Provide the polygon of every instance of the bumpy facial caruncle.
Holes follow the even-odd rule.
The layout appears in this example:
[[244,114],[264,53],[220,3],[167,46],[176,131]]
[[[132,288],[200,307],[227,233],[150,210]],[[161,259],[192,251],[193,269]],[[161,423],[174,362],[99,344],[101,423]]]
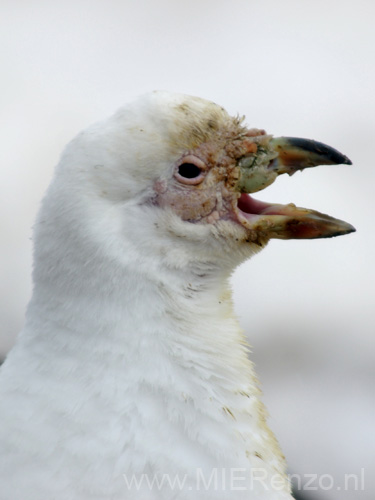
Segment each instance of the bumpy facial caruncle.
[[241,128],[238,134],[219,134],[213,139],[200,145],[193,151],[188,151],[176,162],[174,175],[170,182],[166,181],[165,189],[157,189],[157,203],[163,207],[169,206],[185,221],[193,223],[205,223],[214,224],[220,220],[230,220],[245,227],[249,234],[249,242],[266,241],[271,238],[287,239],[294,238],[314,238],[329,237],[352,232],[354,228],[345,222],[313,210],[298,208],[292,204],[285,205],[265,203],[254,199],[248,194],[262,190],[275,181],[278,176],[284,173],[293,174],[298,170],[325,164],[351,164],[350,160],[333,148],[312,140],[285,137],[273,138],[262,130]]

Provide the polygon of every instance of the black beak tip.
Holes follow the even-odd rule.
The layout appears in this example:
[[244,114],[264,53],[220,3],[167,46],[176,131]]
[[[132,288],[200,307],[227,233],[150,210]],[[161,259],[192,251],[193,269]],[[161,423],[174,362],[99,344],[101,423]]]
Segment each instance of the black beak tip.
[[352,165],[352,161],[346,156],[337,150],[331,147],[324,145],[323,144],[325,151],[326,157],[334,164],[340,165],[341,164]]
[[307,154],[311,153],[315,157],[314,161],[314,165],[333,164],[340,164],[353,165],[350,159],[337,150],[323,143],[313,140],[291,137],[286,137],[285,139],[291,146],[307,153]]

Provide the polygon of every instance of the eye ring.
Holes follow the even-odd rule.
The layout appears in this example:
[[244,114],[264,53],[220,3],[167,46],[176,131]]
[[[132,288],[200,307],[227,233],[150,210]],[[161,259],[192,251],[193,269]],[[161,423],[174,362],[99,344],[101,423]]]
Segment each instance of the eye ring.
[[186,155],[177,163],[176,168],[175,176],[178,181],[184,184],[192,185],[196,185],[202,182],[205,176],[204,175],[206,168],[205,163],[199,158],[194,155]]

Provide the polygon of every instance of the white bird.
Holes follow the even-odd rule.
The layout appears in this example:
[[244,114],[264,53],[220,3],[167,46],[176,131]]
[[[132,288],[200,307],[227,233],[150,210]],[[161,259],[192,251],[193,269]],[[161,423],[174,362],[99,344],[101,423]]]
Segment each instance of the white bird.
[[33,295],[27,310],[25,326],[2,368],[0,382],[0,500],[72,500],[291,499],[284,458],[268,425],[253,367],[248,358],[248,346],[234,314],[228,280],[235,267],[263,248],[270,238],[307,238],[332,236],[354,231],[351,225],[310,210],[259,202],[247,194],[264,188],[280,174],[323,163],[351,163],[345,156],[323,144],[300,139],[274,138],[257,129],[248,129],[241,119],[231,117],[218,105],[198,98],[164,92],[152,92],[119,110],[114,116],[85,130],[66,147],[45,197],[35,226],[34,247]]

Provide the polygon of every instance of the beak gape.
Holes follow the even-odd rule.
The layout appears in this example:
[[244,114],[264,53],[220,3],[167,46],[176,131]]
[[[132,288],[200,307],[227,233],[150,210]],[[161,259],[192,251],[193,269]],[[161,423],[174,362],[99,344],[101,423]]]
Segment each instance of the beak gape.
[[[242,193],[253,193],[261,190],[274,182],[278,176],[285,173],[292,175],[297,171],[321,165],[340,164],[352,165],[348,158],[335,149],[320,142],[305,139],[284,137],[276,138],[264,135],[247,139],[257,145],[257,152],[242,157],[239,162],[240,174],[236,189]],[[244,207],[256,206],[256,201],[248,194],[241,195],[239,207],[246,214],[253,214],[257,216],[251,223],[251,228],[263,234],[269,238],[290,239],[321,238],[346,234],[355,231],[354,227],[345,222],[310,209],[299,208],[294,205],[263,204],[261,211],[251,212]]]

